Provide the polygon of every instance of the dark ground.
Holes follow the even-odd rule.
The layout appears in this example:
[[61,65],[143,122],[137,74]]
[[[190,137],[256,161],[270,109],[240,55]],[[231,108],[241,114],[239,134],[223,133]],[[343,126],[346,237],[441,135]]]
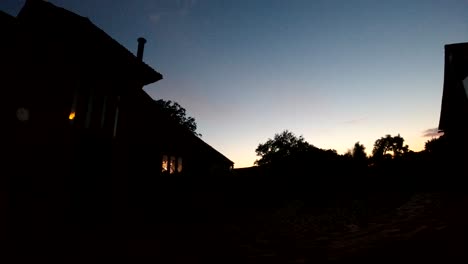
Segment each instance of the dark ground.
[[69,226],[61,233],[45,239],[39,235],[34,237],[17,235],[4,247],[12,259],[19,261],[59,260],[64,262],[125,261],[136,263],[149,260],[160,263],[316,263],[366,261],[393,263],[403,261],[456,263],[468,261],[467,220],[468,196],[460,193],[396,193],[386,192],[370,194],[366,197],[347,197],[325,204],[303,199],[291,199],[267,206],[263,204],[247,206],[238,201],[234,202],[220,196],[219,192],[193,192],[188,205],[186,197],[174,197],[169,205],[154,207],[151,212],[135,209],[132,214],[133,218],[124,222],[94,227]]

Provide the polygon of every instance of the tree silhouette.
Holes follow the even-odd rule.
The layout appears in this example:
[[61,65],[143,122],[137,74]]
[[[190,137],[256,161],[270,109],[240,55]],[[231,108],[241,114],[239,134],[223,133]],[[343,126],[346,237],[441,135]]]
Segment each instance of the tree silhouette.
[[377,140],[374,144],[372,155],[374,159],[397,158],[408,152],[408,145],[404,145],[404,140],[399,134],[393,138],[390,134]]
[[260,159],[255,161],[255,165],[264,165],[271,164],[284,159],[301,153],[305,153],[315,147],[306,142],[302,136],[297,137],[291,131],[285,130],[279,134],[275,134],[274,139],[268,139],[264,144],[259,144],[255,151],[257,155],[261,157]]
[[441,136],[437,138],[433,138],[430,140],[426,141],[425,146],[425,151],[430,154],[443,154],[447,149],[447,145],[445,136]]
[[364,145],[359,143],[360,142],[356,142],[352,150],[351,154],[353,158],[354,159],[358,161],[366,161],[367,159],[367,155],[365,151],[365,147]]
[[186,109],[184,108],[179,104],[170,100],[167,101],[160,99],[159,100],[155,100],[155,105],[163,112],[167,114],[174,120],[181,125],[185,127],[195,135],[201,137],[202,135],[201,134],[196,132],[197,126],[195,119],[195,118],[187,116],[186,113]]

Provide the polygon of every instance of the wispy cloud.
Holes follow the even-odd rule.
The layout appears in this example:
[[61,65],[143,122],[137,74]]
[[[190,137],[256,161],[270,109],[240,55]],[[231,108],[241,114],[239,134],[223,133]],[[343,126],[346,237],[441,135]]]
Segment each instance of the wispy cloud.
[[439,133],[439,132],[438,128],[432,128],[428,129],[427,128],[424,132],[423,130],[423,137],[438,137],[442,135],[443,135],[443,133]]
[[161,14],[157,13],[154,13],[149,15],[149,19],[152,23],[156,24],[160,21],[161,17]]
[[362,117],[360,118],[354,119],[346,121],[344,121],[345,124],[349,124],[352,125],[360,123],[368,119],[366,118],[368,117]]
[[154,24],[159,24],[162,20],[178,18],[184,17],[190,14],[195,6],[197,5],[197,0],[179,0],[175,1],[171,0],[163,1],[163,5],[158,6],[158,11],[149,14],[148,19]]
[[188,15],[195,5],[196,5],[197,1],[198,0],[180,0],[176,2],[178,2],[178,6],[179,10],[178,11],[181,16],[185,16]]

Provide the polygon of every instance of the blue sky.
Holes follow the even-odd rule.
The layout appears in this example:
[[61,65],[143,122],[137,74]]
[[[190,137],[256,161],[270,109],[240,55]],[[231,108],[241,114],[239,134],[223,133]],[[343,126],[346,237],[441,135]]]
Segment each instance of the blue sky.
[[[375,140],[387,134],[400,134],[413,151],[424,149],[424,131],[438,126],[442,93],[445,44],[468,41],[468,1],[350,1],[210,0],[76,0],[49,0],[54,4],[86,17],[133,52],[137,49],[137,37],[143,36],[148,40],[143,60],[163,74],[165,79],[144,88],[152,97],[177,101],[197,120],[198,128],[204,140],[235,162],[235,167],[251,166],[256,158],[255,151],[256,146],[285,129],[303,136],[310,143],[320,148],[333,149],[343,153],[359,140],[371,152]],[[19,0],[1,0],[0,9],[15,16],[25,1]]]

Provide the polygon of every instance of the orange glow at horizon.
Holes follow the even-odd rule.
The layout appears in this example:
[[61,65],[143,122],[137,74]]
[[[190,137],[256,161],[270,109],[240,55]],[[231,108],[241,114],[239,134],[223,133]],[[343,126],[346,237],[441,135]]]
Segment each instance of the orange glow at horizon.
[[69,115],[69,120],[74,120],[76,114],[74,113],[76,112],[71,112]]

